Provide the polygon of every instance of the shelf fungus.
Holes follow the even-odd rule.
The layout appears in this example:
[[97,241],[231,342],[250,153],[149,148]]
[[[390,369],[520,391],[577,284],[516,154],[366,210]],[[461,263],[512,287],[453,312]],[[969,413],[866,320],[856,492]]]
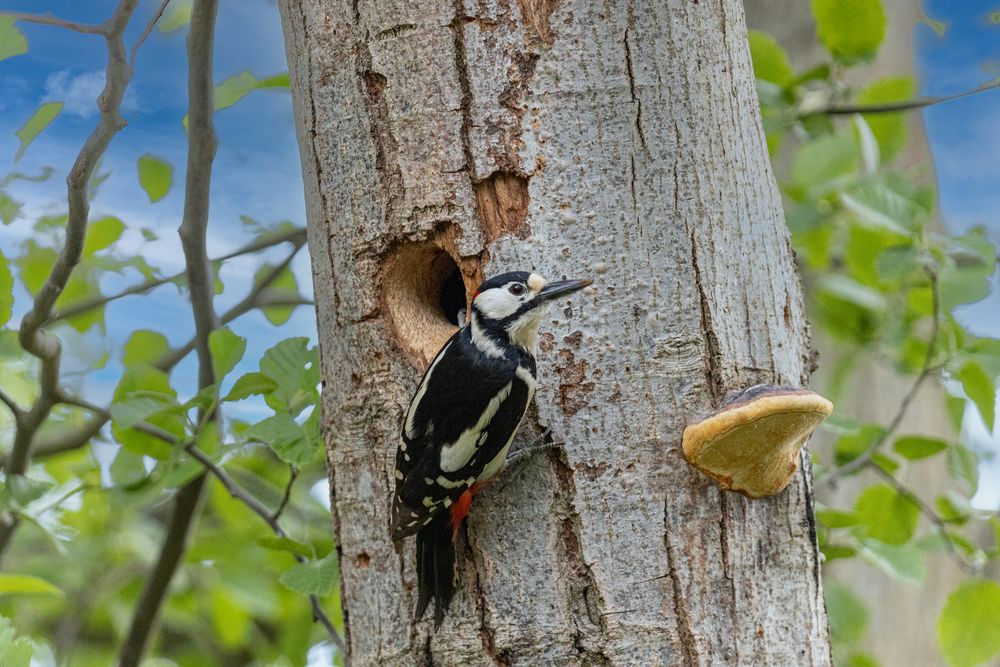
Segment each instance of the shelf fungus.
[[688,426],[683,433],[683,450],[688,463],[718,481],[723,488],[741,493],[751,498],[758,498],[777,494],[785,488],[798,467],[800,450],[814,430],[832,412],[832,404],[820,395],[807,390],[763,384],[728,393],[719,410],[702,421]]

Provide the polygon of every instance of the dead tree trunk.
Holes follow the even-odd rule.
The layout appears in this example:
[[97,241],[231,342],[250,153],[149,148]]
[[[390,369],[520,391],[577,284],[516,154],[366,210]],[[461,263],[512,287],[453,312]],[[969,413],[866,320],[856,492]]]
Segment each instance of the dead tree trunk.
[[[760,124],[740,1],[603,3],[522,0],[392,2],[281,0],[305,178],[324,381],[324,423],[347,635],[352,665],[830,665],[830,656],[813,527],[808,463],[784,493],[758,502],[725,493],[686,464],[679,445],[684,423],[710,410],[727,390],[763,381],[799,385],[806,380],[809,350],[800,292]],[[393,462],[402,412],[428,359],[454,328],[442,311],[440,295],[473,288],[482,276],[513,268],[532,269],[550,278],[592,275],[597,288],[553,309],[543,325],[535,423],[549,426],[563,450],[535,457],[478,498],[460,544],[458,595],[440,632],[412,619],[415,582],[411,544],[394,547],[388,532]]]

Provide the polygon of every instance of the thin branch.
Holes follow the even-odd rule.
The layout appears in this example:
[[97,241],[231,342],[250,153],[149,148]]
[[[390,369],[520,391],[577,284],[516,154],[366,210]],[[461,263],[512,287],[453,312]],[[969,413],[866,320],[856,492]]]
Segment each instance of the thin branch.
[[4,10],[0,10],[0,15],[4,15],[12,17],[17,21],[42,25],[54,26],[85,34],[107,35],[106,24],[88,24],[62,19],[51,14],[35,14],[23,12]]
[[[188,39],[188,145],[184,208],[182,222],[178,230],[185,258],[189,293],[196,333],[196,348],[199,362],[198,385],[202,390],[216,383],[208,337],[220,325],[214,307],[214,284],[206,247],[212,169],[217,143],[212,121],[214,88],[212,81],[214,38],[218,0],[194,0]],[[160,610],[167,598],[167,593],[186,547],[186,537],[197,517],[206,475],[202,474],[184,486],[177,495],[174,514],[155,566],[143,590],[119,656],[119,667],[137,667],[146,651]],[[208,419],[217,430],[217,410],[211,409],[199,414],[199,422]]]
[[[14,441],[5,464],[6,474],[24,474],[28,463],[33,439],[57,402],[61,348],[59,339],[41,328],[48,319],[55,302],[63,292],[72,272],[80,260],[88,224],[89,213],[88,184],[95,168],[115,135],[126,125],[120,113],[120,106],[133,72],[126,59],[123,34],[139,0],[121,0],[111,17],[97,29],[88,26],[85,30],[104,35],[107,54],[105,86],[98,100],[100,118],[79,152],[67,178],[68,219],[66,224],[65,243],[44,283],[35,296],[31,308],[23,317],[18,332],[20,347],[40,361],[39,395],[30,409],[22,413],[16,424]],[[0,557],[9,544],[18,523],[16,517],[11,517],[0,526]],[[62,20],[34,15],[20,15],[20,20],[59,25]]]
[[170,0],[162,0],[158,10],[147,24],[144,30],[131,49],[129,62],[134,69],[137,53],[139,49],[151,33],[155,26],[162,16]]
[[274,522],[278,520],[284,511],[290,499],[293,486],[298,478],[299,470],[293,465],[289,465],[290,474],[289,479],[285,487],[281,501],[271,516]]
[[[220,324],[226,325],[256,308],[269,306],[296,305],[306,305],[310,301],[277,297],[272,300],[267,298],[266,290],[280,274],[280,269],[288,265],[305,242],[304,232],[299,238],[292,241],[296,247],[285,260],[266,275],[253,287],[245,298],[220,317]],[[37,441],[32,448],[32,458],[49,456],[80,448],[98,434],[109,419],[106,414],[102,415],[98,412],[96,416],[78,428],[61,430]],[[194,337],[186,343],[177,349],[167,353],[152,365],[160,370],[168,373],[195,348]],[[0,455],[0,466],[4,466],[7,458]]]
[[[169,586],[186,550],[193,522],[200,510],[202,491],[206,477],[205,472],[181,488],[176,495],[172,516],[162,543],[162,548],[155,564],[147,579],[141,596],[136,605],[129,633],[122,646],[118,664],[124,667],[131,667],[139,664],[146,649],[148,631],[156,622],[162,602],[166,597]],[[135,633],[144,631],[145,635],[140,636]]]
[[839,478],[852,474],[869,465],[873,457],[894,434],[901,424],[924,381],[936,371],[933,360],[940,328],[939,315],[940,305],[939,288],[936,274],[929,272],[932,300],[932,317],[931,330],[926,351],[921,370],[899,405],[895,414],[885,430],[865,452],[847,463],[834,469],[819,482],[833,486]]
[[0,388],[0,402],[6,405],[12,414],[16,422],[20,417],[22,413],[21,409],[13,399]]
[[[117,293],[88,300],[52,314],[47,323],[63,320],[97,308],[110,302],[134,295],[143,293],[169,283],[182,280],[186,277],[186,270],[168,277],[153,279],[125,289]],[[210,260],[213,264],[225,261],[243,255],[249,254],[287,242],[295,244],[297,250],[305,243],[305,229],[297,228],[265,239],[259,239],[235,251],[214,259]]]
[[[273,512],[251,494],[244,489],[203,451],[198,448],[195,440],[183,444],[183,449],[221,483],[231,497],[238,501],[263,520],[271,529],[274,534],[280,537],[289,537],[280,525],[279,517],[290,493],[290,489],[295,477],[294,475],[286,488],[285,496],[278,508]],[[321,608],[318,596],[309,595],[315,619],[325,627],[332,641],[341,652],[347,651],[343,641]],[[177,438],[171,433],[154,425],[139,421],[133,427],[174,446],[182,445]],[[93,412],[106,420],[111,418],[109,411],[82,398],[67,395],[62,397],[66,403],[78,406]],[[294,553],[297,562],[306,562],[305,557]]]
[[869,105],[850,105],[830,107],[816,110],[801,114],[801,117],[817,115],[846,115],[858,113],[868,114],[875,113],[893,113],[920,109],[934,105],[959,99],[995,89],[1000,88],[1000,78],[998,80],[981,85],[974,89],[955,94],[942,96],[925,96],[898,102]]

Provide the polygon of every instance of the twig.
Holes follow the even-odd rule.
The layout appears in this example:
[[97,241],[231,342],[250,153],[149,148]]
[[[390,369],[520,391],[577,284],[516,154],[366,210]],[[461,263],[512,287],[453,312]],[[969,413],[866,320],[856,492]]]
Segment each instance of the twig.
[[[199,361],[198,386],[203,389],[215,383],[209,337],[219,324],[215,311],[212,273],[206,247],[212,169],[217,143],[212,121],[214,88],[212,81],[214,35],[218,0],[194,0],[188,40],[188,81],[189,117],[186,183],[183,217],[178,231],[185,256],[187,279],[196,335],[196,349]],[[186,537],[198,513],[205,477],[203,473],[184,486],[178,494],[170,527],[153,570],[137,606],[119,656],[119,667],[138,667],[151,638],[152,631],[186,547]],[[199,420],[209,419],[217,429],[216,410],[210,409],[200,415]]]
[[873,455],[880,450],[899,427],[923,383],[936,370],[932,363],[940,327],[939,322],[939,289],[936,275],[928,271],[932,298],[932,317],[931,330],[926,351],[921,370],[901,402],[895,414],[885,430],[865,452],[847,463],[834,469],[820,482],[829,485],[834,485],[839,478],[852,474],[863,468],[872,462]]
[[130,53],[130,64],[134,69],[137,53],[139,49],[151,33],[157,23],[162,16],[170,0],[162,0],[162,1],[157,11],[147,24],[142,33],[133,46]]
[[873,462],[869,461],[867,466],[884,479],[896,490],[898,494],[903,496],[919,508],[922,513],[934,524],[937,531],[942,537],[950,554],[960,569],[968,575],[978,574],[978,570],[962,556],[947,530],[945,522],[938,513],[918,496],[904,485],[891,474]]
[[176,496],[174,508],[168,528],[163,540],[163,546],[136,605],[129,633],[119,655],[119,666],[130,667],[140,664],[146,648],[146,635],[140,637],[134,633],[150,628],[155,624],[161,605],[174,574],[186,550],[192,524],[199,511],[205,478],[204,473],[180,489]]
[[[86,31],[104,35],[107,53],[105,85],[98,101],[100,119],[81,149],[67,177],[68,220],[66,224],[65,243],[44,283],[35,296],[31,308],[22,319],[18,333],[21,347],[40,361],[39,395],[30,409],[22,414],[16,425],[13,445],[5,463],[6,474],[24,474],[30,457],[30,449],[35,435],[57,402],[61,349],[60,340],[42,329],[43,324],[48,320],[55,302],[63,292],[73,270],[80,260],[87,229],[89,213],[88,186],[92,173],[114,136],[126,125],[120,113],[120,106],[132,74],[132,69],[127,62],[122,36],[139,0],[121,0],[111,17],[98,28],[85,25]],[[18,522],[15,516],[0,524],[0,557],[9,544]],[[57,18],[32,15],[19,15],[22,20],[58,25],[66,23]],[[71,24],[63,27],[80,28],[83,24]]]
[[276,523],[284,511],[290,499],[293,486],[297,479],[299,472],[297,468],[293,465],[289,465],[290,476],[284,490],[282,498],[278,506],[273,513],[271,517]]
[[929,97],[925,96],[905,101],[870,105],[853,105],[829,107],[801,114],[801,118],[816,115],[846,115],[858,113],[866,114],[877,113],[892,113],[918,109],[970,96],[998,88],[1000,88],[1000,79],[982,85],[974,89],[951,95]]
[[6,405],[12,414],[16,422],[19,419],[22,412],[16,402],[1,389],[0,390],[0,402]]
[[[103,296],[85,301],[60,311],[54,312],[48,321],[49,323],[66,319],[94,309],[110,302],[134,295],[143,293],[169,283],[184,279],[186,275],[186,270],[168,277],[153,279],[125,289],[114,294]],[[228,254],[210,260],[213,264],[226,261],[233,258],[266,249],[285,242],[292,242],[298,250],[305,242],[305,230],[300,227],[267,239],[261,239]]]
[[4,10],[0,10],[0,14],[13,17],[15,20],[30,23],[60,27],[79,33],[88,34],[107,35],[107,31],[106,24],[88,24],[66,20],[50,14],[35,14],[23,12]]
[[[279,520],[280,511],[286,501],[284,499],[278,509],[272,512],[255,497],[244,489],[203,451],[198,448],[194,440],[181,444],[172,433],[145,422],[138,422],[133,427],[174,446],[181,445],[186,452],[196,460],[223,485],[231,497],[237,500],[262,519],[271,529],[274,534],[280,537],[289,537],[280,525]],[[317,596],[309,595],[315,618],[326,628],[331,640],[343,653],[346,649],[342,639],[322,610]],[[110,419],[109,411],[82,398],[67,395],[63,397],[66,402],[91,411],[105,419]],[[294,554],[297,562],[306,562],[306,558],[298,554]],[[291,480],[286,490],[286,499],[291,485]]]

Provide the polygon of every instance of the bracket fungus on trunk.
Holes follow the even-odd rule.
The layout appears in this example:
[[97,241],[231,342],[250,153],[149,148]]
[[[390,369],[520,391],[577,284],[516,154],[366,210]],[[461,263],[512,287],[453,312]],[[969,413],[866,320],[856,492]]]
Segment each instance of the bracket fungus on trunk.
[[821,396],[808,390],[763,384],[728,393],[719,410],[707,418],[686,427],[683,434],[683,451],[688,462],[703,473],[717,480],[724,489],[739,492],[751,498],[759,498],[777,494],[785,488],[798,467],[800,450],[813,432],[832,411],[832,403]]

